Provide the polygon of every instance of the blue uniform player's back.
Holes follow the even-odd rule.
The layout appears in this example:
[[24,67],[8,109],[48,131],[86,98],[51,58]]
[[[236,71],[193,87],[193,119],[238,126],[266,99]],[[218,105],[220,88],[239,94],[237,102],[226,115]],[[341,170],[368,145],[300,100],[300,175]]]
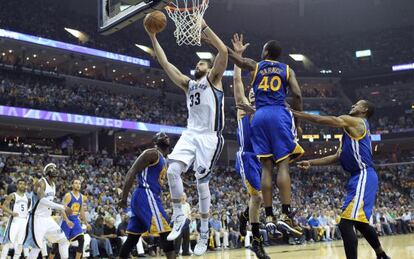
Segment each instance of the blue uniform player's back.
[[258,63],[256,69],[252,84],[254,90],[256,103],[256,108],[258,109],[262,107],[272,105],[285,106],[285,100],[287,96],[287,91],[289,76],[289,65],[275,61],[265,60]]
[[161,153],[157,151],[158,153],[158,161],[150,165],[137,175],[137,179],[138,185],[133,194],[131,201],[131,214],[126,233],[139,235],[147,232],[154,234],[162,233],[171,231],[167,215],[163,208],[160,196],[162,183],[164,182],[167,169],[167,164],[165,159]]
[[258,63],[252,82],[252,86],[255,94],[255,98],[256,112],[251,123],[252,129],[252,142],[254,151],[259,158],[266,157],[273,157],[276,163],[280,162],[288,158],[293,159],[298,157],[304,153],[303,149],[296,143],[296,129],[292,113],[286,106],[286,99],[288,91],[290,73],[290,69],[288,65],[275,61],[265,60]]

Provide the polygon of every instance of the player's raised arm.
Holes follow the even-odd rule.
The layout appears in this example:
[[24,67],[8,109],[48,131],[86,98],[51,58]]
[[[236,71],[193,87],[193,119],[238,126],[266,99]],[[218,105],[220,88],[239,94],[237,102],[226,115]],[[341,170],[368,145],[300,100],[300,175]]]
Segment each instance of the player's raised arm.
[[209,74],[209,79],[216,87],[222,88],[221,84],[221,80],[225,71],[227,67],[228,61],[228,51],[226,46],[223,42],[206,23],[204,19],[202,21],[202,32],[203,36],[207,39],[212,46],[217,49],[218,53],[216,57],[212,68]]
[[329,165],[338,163],[340,154],[340,150],[338,148],[338,150],[335,154],[317,159],[309,160],[308,160],[297,162],[297,165],[299,168],[307,170],[308,169],[312,166],[316,166]]
[[294,116],[300,119],[306,120],[314,124],[333,127],[340,128],[344,128],[357,127],[361,120],[358,118],[347,115],[342,115],[337,117],[335,116],[323,116],[310,114],[303,112],[292,110],[292,112]]
[[[246,99],[245,91],[242,79],[241,68],[236,65],[234,65],[234,74],[233,78],[234,90],[234,94],[236,105],[237,106],[245,104],[250,104],[247,98]],[[243,35],[241,35],[235,34],[232,43],[233,41],[233,47],[238,54],[242,56],[243,53],[250,44],[248,43],[244,44],[243,41]]]
[[[257,62],[252,59],[242,57],[237,51],[232,49],[229,47],[227,47],[229,59],[236,65],[242,69],[247,70],[251,72],[253,72],[255,71],[257,66]],[[234,34],[232,41],[234,47],[236,37],[239,37],[238,34]],[[247,46],[249,45],[248,43]]]
[[127,204],[127,199],[130,191],[134,182],[134,180],[137,174],[143,171],[145,168],[154,163],[159,159],[159,152],[155,149],[151,149],[143,152],[135,161],[127,173],[124,186],[122,192],[122,196],[121,200],[118,205],[123,208],[126,208]]
[[[288,84],[290,89],[290,93],[292,97],[292,108],[297,111],[302,111],[303,109],[303,101],[300,87],[296,78],[295,72],[290,68],[288,68]],[[298,116],[293,119],[295,120],[295,124],[297,128],[300,128],[300,124]]]
[[155,54],[158,61],[166,73],[173,82],[179,87],[185,91],[187,91],[190,78],[181,73],[178,68],[177,68],[172,64],[169,62],[167,57],[163,49],[159,43],[156,37],[156,33],[150,33],[147,29],[147,32],[151,40],[154,51]]

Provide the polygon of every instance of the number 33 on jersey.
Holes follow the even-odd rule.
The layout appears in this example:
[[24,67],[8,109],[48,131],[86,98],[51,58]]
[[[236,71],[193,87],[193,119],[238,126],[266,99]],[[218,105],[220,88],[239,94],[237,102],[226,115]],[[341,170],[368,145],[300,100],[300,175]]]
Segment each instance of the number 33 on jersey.
[[222,130],[224,126],[224,97],[223,92],[214,87],[209,81],[207,76],[197,81],[191,80],[189,83],[187,94],[188,122],[187,128],[201,132],[216,132]]

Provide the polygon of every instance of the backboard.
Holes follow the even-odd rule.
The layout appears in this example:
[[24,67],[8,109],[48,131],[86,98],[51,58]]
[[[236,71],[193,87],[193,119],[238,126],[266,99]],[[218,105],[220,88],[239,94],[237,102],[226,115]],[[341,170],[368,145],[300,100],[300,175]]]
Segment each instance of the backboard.
[[146,14],[154,11],[155,10],[160,10],[166,6],[171,0],[98,0],[98,20],[99,32],[104,35],[108,35],[113,33],[131,24],[139,19],[143,18]]

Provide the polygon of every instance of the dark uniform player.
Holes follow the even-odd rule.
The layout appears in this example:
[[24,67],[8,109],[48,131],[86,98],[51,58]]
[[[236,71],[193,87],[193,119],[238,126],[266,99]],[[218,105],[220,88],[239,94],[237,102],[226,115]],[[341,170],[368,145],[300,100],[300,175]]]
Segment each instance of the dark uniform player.
[[266,214],[266,222],[273,226],[274,219],[272,207],[272,172],[275,165],[278,167],[277,184],[280,190],[280,197],[282,204],[282,219],[278,221],[278,225],[287,231],[296,235],[302,235],[302,233],[298,228],[294,226],[292,218],[293,216],[290,206],[291,200],[291,187],[289,171],[289,162],[303,154],[304,150],[296,143],[296,128],[293,116],[287,107],[285,100],[289,89],[292,95],[293,99],[292,107],[302,111],[302,102],[301,91],[293,71],[288,65],[281,63],[277,61],[281,53],[281,48],[277,41],[269,41],[264,45],[262,55],[262,61],[256,62],[247,58],[243,58],[237,53],[229,48],[229,58],[234,61],[236,65],[253,73],[252,87],[254,91],[256,111],[251,122],[252,136],[252,142],[255,153],[261,161],[262,170],[261,185]]
[[132,215],[129,221],[127,229],[128,236],[120,251],[120,258],[127,258],[132,250],[136,245],[141,235],[147,232],[151,234],[160,234],[161,246],[166,254],[167,258],[176,258],[175,250],[173,241],[167,241],[167,237],[171,230],[168,218],[162,206],[160,195],[161,191],[161,185],[163,184],[167,169],[167,165],[165,157],[168,152],[170,144],[169,137],[164,133],[158,133],[152,138],[156,148],[146,149],[136,160],[128,172],[122,194],[122,199],[119,204],[120,207],[125,208],[127,203],[127,199],[135,177],[137,177],[138,185],[133,194],[131,201],[131,211]]
[[334,127],[342,128],[344,132],[341,142],[341,146],[336,154],[322,158],[306,161],[302,161],[298,163],[299,168],[307,169],[313,165],[327,165],[339,162],[345,171],[349,172],[351,176],[346,186],[347,194],[342,209],[341,219],[339,226],[343,240],[346,255],[348,259],[357,259],[357,246],[358,242],[354,227],[360,231],[375,251],[378,259],[385,259],[389,258],[383,250],[380,243],[375,229],[369,225],[369,220],[371,216],[378,187],[378,177],[373,167],[371,141],[369,130],[369,125],[367,119],[371,117],[374,111],[373,104],[365,100],[361,100],[353,105],[349,115],[344,115],[337,117],[312,115],[301,112],[293,111],[294,115],[299,118],[316,124]]
[[[84,243],[84,232],[82,226],[81,219],[87,226],[86,222],[84,205],[86,202],[86,197],[80,193],[81,185],[80,180],[73,180],[72,187],[72,191],[66,194],[63,199],[64,205],[72,209],[72,214],[67,216],[63,215],[64,219],[62,222],[61,227],[67,238],[70,242],[78,241],[78,245],[76,251],[76,259],[82,258]],[[57,252],[56,245],[51,253],[54,254]]]

